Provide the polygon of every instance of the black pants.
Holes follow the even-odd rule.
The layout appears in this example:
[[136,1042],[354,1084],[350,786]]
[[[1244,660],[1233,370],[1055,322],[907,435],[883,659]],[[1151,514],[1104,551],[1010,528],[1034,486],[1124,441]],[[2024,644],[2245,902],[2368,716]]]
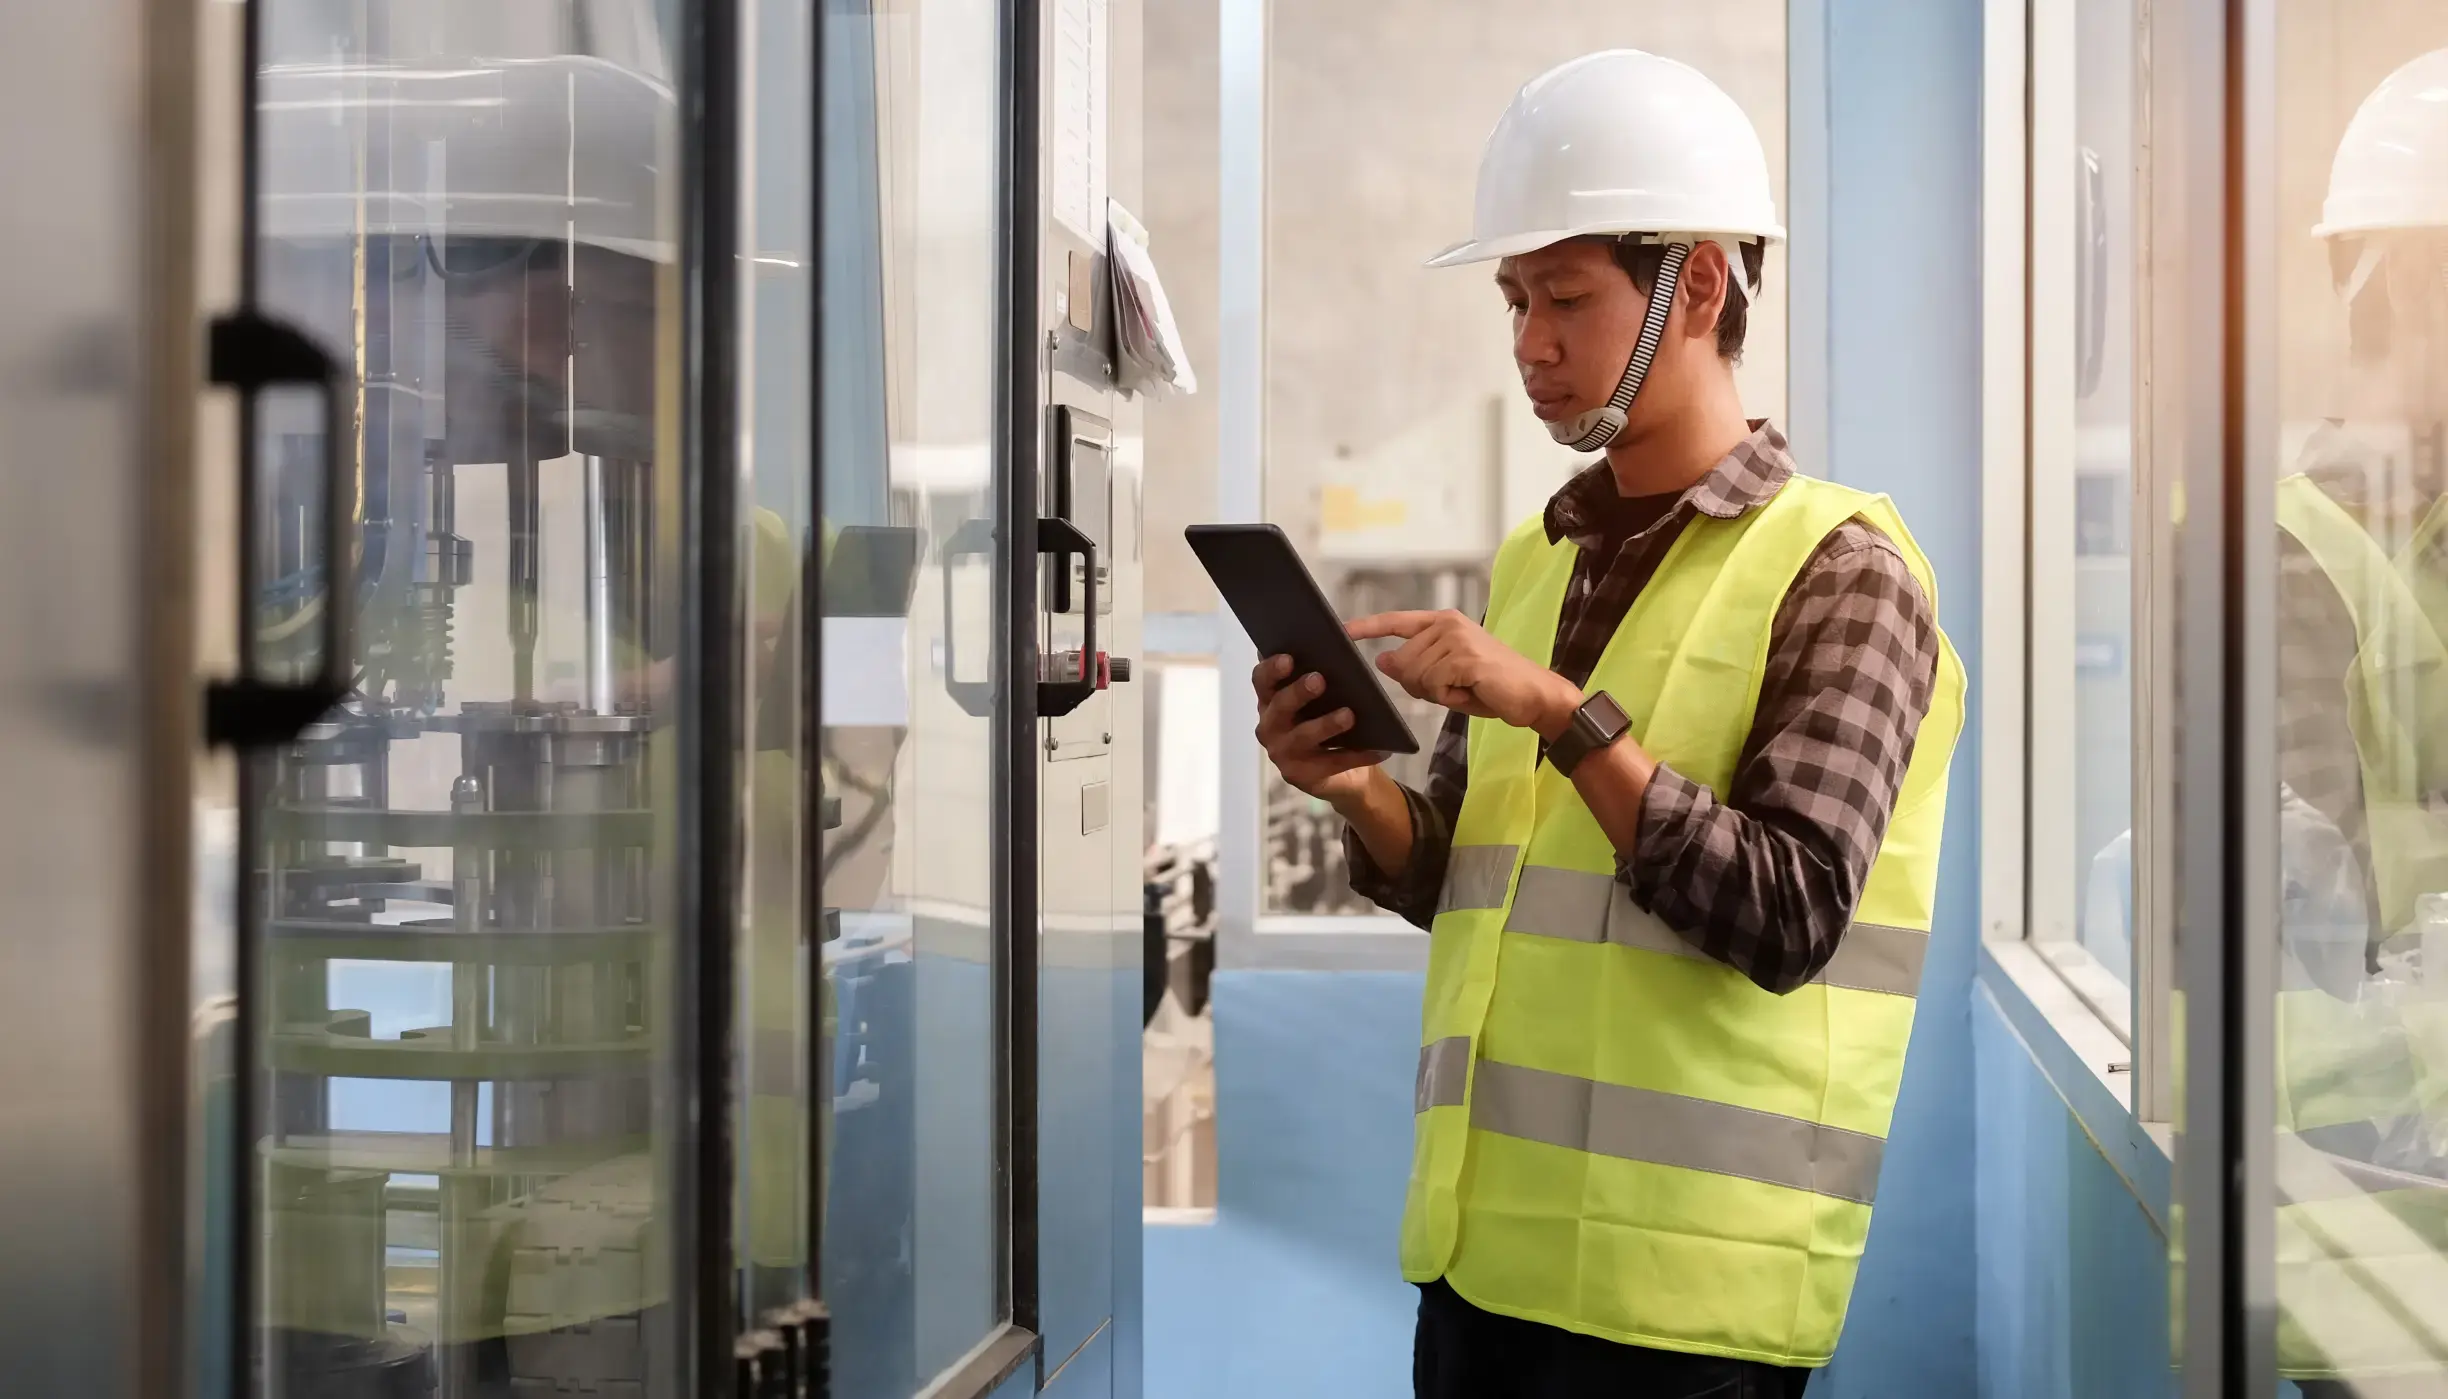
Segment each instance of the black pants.
[[1423,1287],[1415,1339],[1414,1384],[1416,1399],[1799,1399],[1812,1371],[1624,1345],[1478,1310],[1441,1281]]

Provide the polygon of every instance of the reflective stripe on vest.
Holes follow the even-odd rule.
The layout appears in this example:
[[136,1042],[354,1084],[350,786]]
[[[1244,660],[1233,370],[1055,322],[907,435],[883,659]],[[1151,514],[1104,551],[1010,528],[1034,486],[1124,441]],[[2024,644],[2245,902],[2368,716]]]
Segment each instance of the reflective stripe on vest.
[[[1873,1202],[1883,1147],[1881,1138],[1773,1113],[1489,1061],[1479,1064],[1470,1120],[1474,1129],[1610,1157],[1750,1179],[1864,1204]],[[1419,1111],[1462,1104],[1470,1070],[1470,1040],[1451,1036],[1423,1049],[1415,1098]]]
[[[1603,942],[1658,953],[1706,960],[1706,955],[1653,914],[1636,906],[1623,882],[1609,875],[1531,865],[1523,869],[1504,931],[1585,942]],[[1818,984],[1904,996],[1916,996],[1929,935],[1919,930],[1856,921],[1841,938],[1836,953],[1813,981]],[[1454,853],[1484,849],[1511,854],[1510,847],[1462,847]]]
[[1518,846],[1462,845],[1452,849],[1437,909],[1439,913],[1455,910],[1503,908],[1520,851]]

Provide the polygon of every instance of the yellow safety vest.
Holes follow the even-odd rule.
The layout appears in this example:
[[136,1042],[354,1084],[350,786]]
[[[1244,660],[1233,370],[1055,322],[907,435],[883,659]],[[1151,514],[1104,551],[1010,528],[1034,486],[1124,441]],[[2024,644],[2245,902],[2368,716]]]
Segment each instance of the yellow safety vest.
[[[1468,785],[1432,937],[1415,1108],[1415,1153],[1402,1232],[1402,1269],[1416,1283],[1441,1278],[1479,1308],[1626,1343],[1798,1366],[1824,1365],[1837,1340],[1866,1234],[1930,929],[1949,759],[1963,719],[1964,670],[1943,635],[1934,693],[1853,925],[1820,977],[1782,997],[1704,955],[1632,901],[1614,877],[1616,852],[1570,782],[1540,760],[1536,734],[1484,719],[1470,722]],[[1754,716],[1775,613],[1804,565],[1830,531],[1858,516],[1893,540],[1935,606],[1933,574],[1887,498],[1796,475],[1766,504],[1735,519],[1693,518],[1617,630],[1589,683],[1614,695],[1648,753],[1711,791],[1726,792]],[[1531,520],[1514,531],[1496,557],[1487,629],[1521,654],[1548,663],[1577,549]]]

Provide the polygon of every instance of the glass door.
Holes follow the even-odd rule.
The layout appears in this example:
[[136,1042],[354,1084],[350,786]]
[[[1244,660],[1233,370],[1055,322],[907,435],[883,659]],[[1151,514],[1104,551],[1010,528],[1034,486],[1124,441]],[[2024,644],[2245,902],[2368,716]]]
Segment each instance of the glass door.
[[213,694],[217,735],[244,746],[237,1162],[243,1391],[298,1399],[568,1392],[685,1393],[678,1260],[691,1254],[684,1171],[696,939],[686,819],[700,673],[683,633],[697,596],[683,570],[693,508],[681,433],[678,28],[654,0],[254,0],[250,14],[245,309],[215,333],[215,378],[244,387],[243,646],[252,680]]

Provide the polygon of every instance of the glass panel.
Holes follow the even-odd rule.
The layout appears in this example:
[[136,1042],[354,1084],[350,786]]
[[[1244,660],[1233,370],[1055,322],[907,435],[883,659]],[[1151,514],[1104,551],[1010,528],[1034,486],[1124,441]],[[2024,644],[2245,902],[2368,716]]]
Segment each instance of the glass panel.
[[822,774],[832,826],[824,837],[825,991],[832,1063],[822,1287],[835,1315],[835,1393],[847,1399],[902,1399],[962,1358],[1008,1315],[994,995],[1000,936],[991,919],[993,714],[1004,641],[993,612],[998,546],[990,450],[994,395],[997,22],[993,0],[921,0],[873,10],[855,1],[827,7],[823,111]]
[[[1420,264],[1468,233],[1479,153],[1491,127],[1522,82],[1572,55],[1631,46],[1691,62],[1736,99],[1761,135],[1779,208],[1785,204],[1786,5],[1780,0],[1732,0],[1704,7],[1597,0],[1524,0],[1458,45],[1453,25],[1416,23],[1416,7],[1353,0],[1331,5],[1276,6],[1269,17],[1269,117],[1274,132],[1335,131],[1336,140],[1272,142],[1267,177],[1265,517],[1283,527],[1344,616],[1401,608],[1483,609],[1490,561],[1506,529],[1540,509],[1576,466],[1534,417],[1510,357],[1505,305],[1486,266],[1431,272]],[[1343,914],[1375,911],[1351,892],[1333,812],[1289,787],[1266,765],[1265,913]],[[1751,414],[1781,418],[1787,377],[1783,249],[1766,252],[1763,295],[1752,305],[1738,383]],[[1423,789],[1442,710],[1396,694],[1421,741],[1421,752],[1386,764],[1395,779]]]
[[[283,1397],[679,1389],[671,1316],[670,1166],[678,1106],[673,1058],[678,738],[689,678],[678,671],[680,475],[676,424],[673,37],[643,0],[263,1],[257,267],[265,310],[303,326],[350,370],[342,432],[357,555],[355,691],[344,705],[252,773],[260,842],[248,853],[260,896],[250,977],[256,1021],[259,1386]],[[305,659],[327,570],[315,527],[323,424],[313,403],[269,399],[257,417],[255,644],[269,664]]]
[[812,918],[806,880],[808,839],[802,586],[809,576],[814,486],[810,381],[814,239],[810,178],[814,113],[812,13],[796,0],[758,0],[742,8],[742,123],[749,250],[742,301],[740,410],[751,491],[749,533],[751,720],[748,767],[749,897],[737,1003],[741,1008],[742,1118],[738,1128],[740,1255],[747,1269],[746,1315],[758,1319],[807,1295],[808,1025]]
[[[2118,983],[2130,985],[2133,963],[2134,858],[2131,739],[2135,668],[2133,578],[2135,276],[2138,215],[2135,131],[2135,0],[2079,0],[2075,8],[2074,111],[2073,458],[2071,628],[2072,868],[2065,888],[2081,891],[2074,917],[2077,944]],[[2050,779],[2044,766],[2034,780]]]
[[2309,1396],[2433,1394],[2448,1384],[2448,970],[2448,547],[2448,129],[2448,12],[2432,4],[2293,0],[2277,8],[2275,147],[2275,178],[2274,279],[2249,294],[2274,299],[2275,411],[2260,424],[2277,437],[2254,445],[2275,456],[2280,890],[2275,1014],[2277,1367]]

